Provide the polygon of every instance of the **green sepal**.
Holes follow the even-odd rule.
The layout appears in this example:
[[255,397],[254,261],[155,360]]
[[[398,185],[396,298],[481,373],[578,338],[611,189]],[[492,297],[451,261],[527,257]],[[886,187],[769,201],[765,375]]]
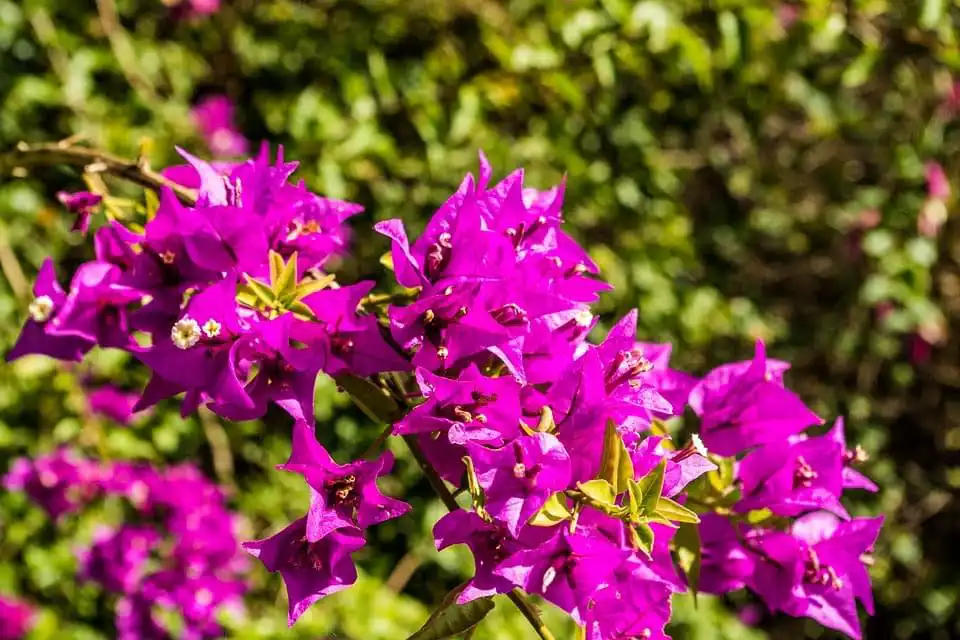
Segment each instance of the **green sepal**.
[[554,433],[557,429],[552,410],[549,406],[545,405],[540,410],[540,417],[537,426],[537,431],[541,433]]
[[656,514],[670,521],[675,522],[695,524],[700,522],[700,518],[695,512],[671,499],[666,497],[660,497],[657,503]]
[[307,320],[315,320],[316,316],[312,309],[302,301],[297,300],[287,304],[287,309],[297,315],[302,317]]
[[481,515],[485,513],[484,506],[485,502],[484,498],[484,494],[478,479],[474,464],[469,456],[464,456],[462,460],[466,468],[466,476],[469,493],[473,500],[474,507]]
[[551,496],[536,514],[534,514],[528,522],[529,525],[534,526],[547,527],[555,525],[571,518],[573,514],[569,508],[567,498],[563,492],[557,492]]
[[298,265],[297,254],[295,251],[282,267],[276,279],[272,281],[272,287],[278,299],[285,301],[291,301],[297,298],[297,277]]
[[276,306],[277,299],[271,287],[267,284],[244,273],[246,283],[238,288],[243,292],[250,291],[259,302],[266,306],[273,308]]
[[302,281],[297,285],[294,298],[299,300],[311,294],[325,289],[336,280],[335,274],[326,274],[321,277],[314,279],[306,280]]

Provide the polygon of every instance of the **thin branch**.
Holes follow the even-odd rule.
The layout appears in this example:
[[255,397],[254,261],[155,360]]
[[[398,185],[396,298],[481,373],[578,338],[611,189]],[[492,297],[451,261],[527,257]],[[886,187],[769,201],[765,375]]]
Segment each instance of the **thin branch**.
[[[449,511],[455,511],[460,509],[452,493],[427,460],[423,451],[415,437],[407,435],[404,439],[414,457],[436,493]],[[509,598],[529,622],[542,640],[556,640],[544,623],[535,607],[524,592],[520,588],[516,588],[507,594]]]
[[155,191],[160,191],[164,188],[170,188],[184,204],[192,205],[196,203],[197,197],[196,191],[179,185],[147,167],[141,162],[133,161],[96,149],[60,143],[27,144],[21,141],[14,150],[0,154],[0,176],[5,175],[22,176],[29,168],[37,166],[66,165],[81,167],[88,173],[105,173]]

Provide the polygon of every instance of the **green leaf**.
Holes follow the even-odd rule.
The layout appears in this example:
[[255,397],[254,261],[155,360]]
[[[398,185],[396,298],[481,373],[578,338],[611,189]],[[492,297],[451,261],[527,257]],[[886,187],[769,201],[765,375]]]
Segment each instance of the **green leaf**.
[[272,287],[274,291],[279,299],[295,299],[297,292],[297,254],[295,251],[283,266],[278,275],[276,280],[272,280]]
[[315,320],[316,316],[311,308],[300,300],[296,300],[287,304],[286,308],[290,311],[309,320]]
[[330,284],[334,282],[336,278],[335,274],[326,274],[319,278],[315,279],[301,281],[296,290],[295,299],[301,299],[311,294],[328,288]]
[[585,483],[581,483],[577,485],[578,490],[594,502],[604,506],[615,507],[616,495],[614,488],[607,480],[601,479],[595,479]]
[[335,377],[338,386],[348,393],[354,402],[367,416],[376,421],[385,424],[394,423],[402,417],[402,411],[393,398],[379,387],[368,380],[351,374],[346,374]]
[[465,584],[454,589],[445,596],[438,607],[430,616],[421,628],[407,639],[410,640],[441,640],[455,637],[468,631],[480,623],[483,619],[496,606],[491,598],[481,598],[462,605],[456,603],[456,598],[464,588]]
[[553,526],[572,517],[572,514],[568,506],[565,494],[561,492],[557,492],[551,496],[540,510],[529,520],[528,525],[545,527]]
[[696,524],[700,522],[698,515],[693,511],[669,498],[664,497],[660,497],[657,503],[656,514],[673,522],[690,523]]
[[629,528],[632,545],[637,549],[642,551],[649,556],[652,550],[655,540],[655,535],[651,526],[644,522],[634,524]]
[[662,493],[666,463],[666,459],[663,459],[658,466],[637,483],[642,497],[640,501],[640,513],[645,515],[652,514],[656,511],[658,503],[661,497]]
[[275,251],[270,250],[268,255],[269,257],[269,265],[270,279],[271,283],[276,283],[279,279],[285,265],[282,255]]
[[702,558],[701,542],[698,527],[693,524],[683,524],[677,531],[673,539],[678,565],[685,575],[695,602],[697,594]]
[[269,285],[246,274],[243,275],[246,281],[245,289],[252,293],[260,302],[267,306],[274,307],[277,301],[275,294]]
[[609,483],[613,488],[616,496],[622,493],[628,489],[628,481],[633,478],[634,472],[632,461],[614,422],[610,420],[606,425],[599,477]]

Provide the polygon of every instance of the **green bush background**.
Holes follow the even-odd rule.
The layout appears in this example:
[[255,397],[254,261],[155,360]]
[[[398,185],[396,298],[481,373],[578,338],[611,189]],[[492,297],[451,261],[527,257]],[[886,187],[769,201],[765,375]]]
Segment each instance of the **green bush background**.
[[[120,26],[111,28],[112,1],[0,0],[0,149],[82,133],[94,144],[132,157],[149,137],[154,167],[175,161],[173,143],[204,151],[189,118],[189,106],[208,93],[225,92],[239,104],[239,125],[251,139],[282,143],[312,189],[366,204],[368,212],[354,220],[356,256],[341,267],[342,280],[371,276],[386,244],[367,230],[373,220],[400,216],[416,228],[476,164],[477,149],[485,150],[500,175],[522,164],[532,185],[545,187],[568,175],[566,218],[617,289],[601,303],[605,319],[639,306],[641,335],[674,344],[675,362],[696,372],[749,355],[754,338],[765,337],[772,354],[795,363],[789,381],[823,416],[847,415],[850,435],[874,454],[866,470],[883,488],[879,496],[854,495],[854,511],[888,515],[874,570],[879,612],[865,626],[869,638],[956,637],[960,632],[960,512],[955,495],[960,483],[960,224],[952,217],[936,240],[917,235],[916,218],[925,198],[923,164],[934,159],[957,176],[960,127],[941,107],[960,61],[960,4],[944,0],[815,0],[779,6],[770,0],[271,0],[236,0],[208,19],[175,21],[159,0],[116,0]],[[248,620],[230,631],[239,638],[401,638],[415,629],[433,604],[471,568],[465,553],[431,551],[428,530],[441,511],[408,458],[398,448],[399,466],[391,489],[410,497],[415,515],[382,526],[360,560],[364,575],[358,587],[318,604],[294,630],[287,631],[279,579],[255,567]],[[289,450],[288,421],[279,413],[262,422],[222,425],[178,418],[172,404],[128,429],[102,423],[102,446],[110,456],[197,461],[235,491],[232,504],[249,517],[249,536],[258,536],[303,513],[306,496],[295,480],[271,469]],[[96,509],[58,529],[20,495],[0,494],[0,593],[17,593],[43,608],[35,638],[110,638],[111,603],[75,580],[73,549],[112,513]],[[19,181],[0,176],[0,351],[10,347],[22,319],[30,282],[46,254],[69,266],[90,255],[52,196],[59,189],[80,186],[74,172],[48,168]],[[39,358],[0,368],[0,470],[18,455],[50,450],[57,442],[75,441],[95,452],[76,373]],[[377,432],[329,383],[318,388],[319,431],[336,456],[357,455]],[[751,638],[728,608],[747,602],[739,596],[730,601],[679,599],[675,638]],[[134,388],[145,380],[143,371],[118,354],[100,353],[82,371]],[[476,638],[525,638],[532,634],[503,601]],[[914,366],[906,342],[919,326],[941,326],[946,336],[929,360]],[[766,618],[757,637],[833,637],[802,621]],[[851,239],[862,210],[881,210],[882,220],[856,250]],[[398,596],[390,574],[398,562],[417,569]],[[894,311],[881,319],[874,309],[888,301]],[[548,611],[550,621],[564,638],[562,619]]]

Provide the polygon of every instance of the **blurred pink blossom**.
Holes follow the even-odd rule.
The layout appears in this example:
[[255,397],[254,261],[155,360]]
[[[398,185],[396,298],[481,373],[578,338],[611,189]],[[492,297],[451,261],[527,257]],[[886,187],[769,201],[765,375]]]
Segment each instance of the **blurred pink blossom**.
[[227,96],[218,94],[205,97],[191,111],[192,119],[214,156],[227,157],[247,155],[250,142],[236,129],[234,122],[234,105]]

